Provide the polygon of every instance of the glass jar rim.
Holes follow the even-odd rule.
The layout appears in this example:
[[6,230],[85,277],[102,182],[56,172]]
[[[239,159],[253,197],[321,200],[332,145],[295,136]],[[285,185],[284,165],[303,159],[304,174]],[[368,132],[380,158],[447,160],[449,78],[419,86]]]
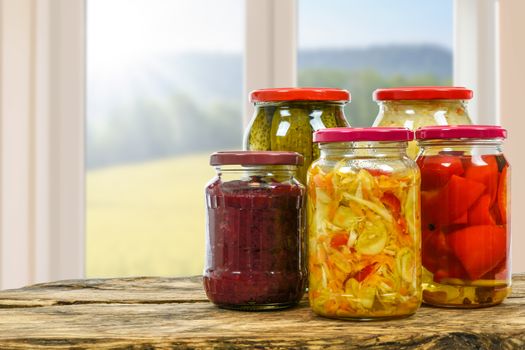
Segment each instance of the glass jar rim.
[[225,151],[221,152],[215,152],[210,157],[210,165],[214,166],[227,165],[257,166],[258,165],[302,165],[304,162],[304,157],[300,154],[296,152],[266,151]]

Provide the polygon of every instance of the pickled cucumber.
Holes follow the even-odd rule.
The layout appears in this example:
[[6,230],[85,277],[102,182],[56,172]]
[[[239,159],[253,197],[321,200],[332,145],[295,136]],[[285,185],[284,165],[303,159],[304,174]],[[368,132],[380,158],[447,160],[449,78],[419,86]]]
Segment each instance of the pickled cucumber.
[[340,104],[334,104],[302,101],[292,102],[287,101],[257,107],[257,111],[248,128],[244,140],[244,149],[260,151],[266,150],[279,151],[294,151],[302,154],[305,158],[304,165],[298,169],[297,179],[305,183],[307,170],[311,162],[319,157],[319,150],[318,145],[312,142],[313,132],[325,128],[349,126],[344,116],[344,112]]
[[248,128],[247,134],[245,138],[245,150],[262,151],[271,150],[271,136],[270,138],[272,118],[275,108],[268,107],[266,108],[260,108]]
[[[319,122],[312,125],[315,131],[325,128],[342,127],[348,127],[349,125],[346,120],[340,107],[338,106],[324,106],[320,111]],[[314,144],[312,148],[312,162],[320,157],[320,152],[318,144]]]
[[304,165],[299,167],[297,177],[300,182],[305,183],[306,179],[306,171],[312,160],[311,152],[312,148],[312,130],[310,124],[310,117],[307,110],[301,108],[291,107],[293,108],[283,107],[276,110],[273,117],[271,128],[271,151],[294,151],[303,155],[305,159]]
[[324,128],[330,128],[342,126],[347,126],[345,125],[339,125],[342,124],[337,122],[340,118],[340,111],[338,107],[334,106],[326,106],[322,111],[321,118]]

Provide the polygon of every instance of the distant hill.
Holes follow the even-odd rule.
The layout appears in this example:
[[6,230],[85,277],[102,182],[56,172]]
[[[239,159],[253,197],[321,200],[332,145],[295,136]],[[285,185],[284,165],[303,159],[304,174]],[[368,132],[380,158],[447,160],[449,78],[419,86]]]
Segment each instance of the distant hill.
[[[452,52],[445,48],[429,45],[397,45],[363,48],[300,50],[298,56],[298,71],[320,68],[334,70],[358,71],[367,69],[376,71],[378,74],[387,76],[400,75],[408,78],[421,75],[433,75],[439,79],[449,79],[452,75]],[[238,55],[229,54],[213,55],[202,53],[192,53],[164,59],[165,64],[173,66],[173,70],[164,76],[165,86],[183,89],[192,95],[208,99],[224,98],[229,99],[236,99],[242,96],[242,58]]]
[[[96,115],[106,114],[104,110],[110,105],[128,102],[137,96],[157,98],[182,93],[193,100],[208,104],[223,101],[237,101],[248,97],[242,96],[243,76],[243,63],[241,55],[236,54],[187,53],[174,56],[166,56],[156,60],[139,62],[126,73],[113,76],[98,76],[94,73],[89,78],[88,88],[89,106]],[[357,71],[367,69],[375,71],[379,74],[389,76],[396,75],[410,77],[421,75],[432,75],[439,79],[450,79],[452,75],[452,52],[446,48],[430,45],[394,45],[363,48],[300,50],[298,56],[298,64],[299,72],[318,68],[336,70]]]
[[430,45],[395,45],[391,46],[384,46],[364,48],[357,48],[302,50],[299,54],[298,63],[299,70],[317,68],[325,68],[346,70],[353,71],[367,69],[372,69],[383,75],[401,75],[406,76],[427,75],[431,74],[441,79],[449,79],[452,75],[452,52],[448,49],[442,47]]

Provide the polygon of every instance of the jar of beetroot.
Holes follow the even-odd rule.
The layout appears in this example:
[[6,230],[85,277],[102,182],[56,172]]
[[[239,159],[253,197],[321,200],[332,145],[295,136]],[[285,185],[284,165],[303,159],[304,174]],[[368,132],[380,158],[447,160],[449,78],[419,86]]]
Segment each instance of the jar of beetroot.
[[305,187],[294,178],[298,167],[304,162],[302,155],[294,152],[248,151],[220,152],[211,155],[210,164],[216,168],[217,175],[206,187],[207,220],[206,261],[204,275],[204,287],[209,299],[219,307],[243,310],[257,310],[286,308],[297,304],[304,294],[307,277],[305,254],[305,220],[304,209]]
[[421,150],[417,159],[421,172],[422,254],[423,276],[423,301],[436,306],[470,308],[494,305],[502,302],[510,292],[510,249],[509,180],[510,170],[508,162],[502,152],[502,144],[506,136],[506,130],[497,126],[440,126],[419,128],[416,135]]

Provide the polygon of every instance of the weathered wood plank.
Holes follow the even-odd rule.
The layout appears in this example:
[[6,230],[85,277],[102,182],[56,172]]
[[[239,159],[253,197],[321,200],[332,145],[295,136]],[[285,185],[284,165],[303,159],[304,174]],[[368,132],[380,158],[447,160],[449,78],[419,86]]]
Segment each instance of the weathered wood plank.
[[183,278],[163,278],[141,277],[114,279],[68,280],[34,285],[20,289],[0,291],[0,307],[24,307],[98,303],[113,303],[142,304],[151,303],[155,304],[185,302],[208,302],[202,287],[202,281],[200,276]]
[[208,303],[185,304],[137,305],[100,304],[59,306],[22,309],[7,309],[0,311],[0,347],[31,344],[34,348],[38,345],[56,347],[85,346],[96,340],[97,345],[108,347],[119,345],[185,345],[191,347],[209,347],[213,345],[234,345],[242,347],[250,347],[260,343],[269,345],[273,344],[285,347],[297,347],[317,344],[323,347],[330,345],[350,345],[356,348],[377,345],[393,348],[404,346],[408,348],[425,345],[454,344],[458,347],[462,343],[482,348],[491,348],[490,344],[515,345],[525,349],[524,308],[520,303],[512,301],[496,308],[467,311],[423,308],[414,316],[408,319],[386,322],[358,323],[330,320],[315,316],[305,305],[288,311],[257,313],[244,313],[217,309]]
[[[362,323],[331,320],[316,316],[309,309],[305,300],[297,307],[289,310],[257,313],[222,310],[205,301],[199,278],[173,279],[126,279],[67,281],[32,286],[18,290],[0,292],[0,299],[4,308],[0,310],[0,349],[48,349],[85,348],[113,349],[214,348],[320,348],[441,349],[525,349],[525,275],[515,277],[513,296],[501,305],[490,308],[471,310],[442,309],[423,307],[412,317],[400,320]],[[39,302],[31,304],[33,297]]]

